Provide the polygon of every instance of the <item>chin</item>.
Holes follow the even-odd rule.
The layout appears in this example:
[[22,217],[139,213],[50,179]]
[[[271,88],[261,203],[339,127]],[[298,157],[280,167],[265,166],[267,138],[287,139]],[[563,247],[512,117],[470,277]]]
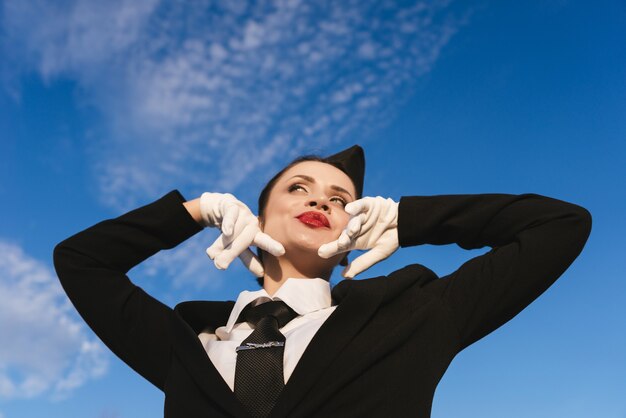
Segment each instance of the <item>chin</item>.
[[292,251],[305,252],[310,252],[316,254],[320,246],[329,241],[318,239],[314,239],[310,237],[291,237],[291,239],[287,241],[289,242],[283,243],[287,252],[290,248]]
[[324,260],[317,255],[320,246],[333,241],[337,239],[341,233],[341,230],[324,228],[312,228],[303,224],[298,221],[290,223],[288,219],[285,223],[280,224],[274,223],[267,225],[263,231],[281,243],[284,247],[287,254],[297,254],[300,256],[314,256],[319,260]]
[[319,247],[324,244],[335,240],[338,238],[339,234],[326,229],[316,229],[305,227],[307,229],[296,231],[292,231],[289,237],[284,241],[301,250],[309,250],[314,251],[316,255]]
[[334,239],[328,234],[314,234],[303,232],[301,233],[291,234],[283,240],[279,240],[284,246],[287,253],[291,250],[292,252],[305,253],[311,253],[317,255],[317,251],[321,245],[331,241]]

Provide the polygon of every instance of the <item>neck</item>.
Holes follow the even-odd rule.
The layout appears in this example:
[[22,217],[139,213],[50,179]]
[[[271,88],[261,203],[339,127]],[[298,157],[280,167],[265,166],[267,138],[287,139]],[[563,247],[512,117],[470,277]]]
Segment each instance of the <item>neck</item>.
[[263,255],[263,265],[265,271],[263,289],[271,296],[277,291],[288,278],[321,278],[328,281],[332,272],[332,266],[325,265],[328,263],[320,262],[321,258],[315,254],[314,258],[309,254],[294,257],[291,253],[289,258],[284,256],[278,257],[273,256],[266,252]]

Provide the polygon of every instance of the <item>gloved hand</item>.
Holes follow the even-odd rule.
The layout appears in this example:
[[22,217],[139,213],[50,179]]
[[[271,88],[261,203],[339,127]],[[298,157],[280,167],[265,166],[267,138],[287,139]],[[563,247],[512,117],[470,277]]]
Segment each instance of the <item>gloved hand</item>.
[[318,249],[318,255],[323,258],[329,258],[337,254],[355,249],[362,250],[369,250],[352,261],[341,274],[347,278],[352,278],[378,262],[390,256],[399,246],[397,229],[398,219],[398,204],[391,199],[379,197],[365,197],[350,203],[345,207],[345,211],[352,215],[346,227],[337,240],[323,245]]
[[276,256],[283,255],[285,251],[283,245],[260,230],[258,220],[246,205],[230,194],[212,193],[202,193],[200,200],[200,211],[205,226],[221,228],[222,233],[218,238],[206,251],[218,269],[226,269],[234,259],[238,256],[249,270],[257,277],[263,277],[264,273],[262,264],[255,254],[248,247],[254,245]]

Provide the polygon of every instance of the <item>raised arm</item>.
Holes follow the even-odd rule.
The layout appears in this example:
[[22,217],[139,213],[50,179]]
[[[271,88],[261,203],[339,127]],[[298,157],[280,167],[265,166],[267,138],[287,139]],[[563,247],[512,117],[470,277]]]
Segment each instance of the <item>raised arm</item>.
[[113,352],[136,371],[156,386],[162,390],[170,361],[171,338],[169,328],[171,309],[149,295],[129,280],[126,274],[130,269],[162,249],[171,249],[203,229],[183,206],[184,198],[176,191],[172,191],[157,201],[116,218],[101,222],[69,238],[57,245],[54,251],[54,264],[62,285],[73,304],[86,322]]
[[450,308],[463,348],[471,344],[494,330],[512,318],[545,291],[569,266],[580,253],[590,233],[591,217],[588,211],[579,206],[558,200],[533,194],[517,195],[483,194],[479,195],[457,195],[402,198],[399,205],[398,234],[400,246],[428,244],[440,245],[455,243],[465,249],[476,249],[489,246],[492,250],[467,262],[451,274],[433,282],[426,288],[445,300]]

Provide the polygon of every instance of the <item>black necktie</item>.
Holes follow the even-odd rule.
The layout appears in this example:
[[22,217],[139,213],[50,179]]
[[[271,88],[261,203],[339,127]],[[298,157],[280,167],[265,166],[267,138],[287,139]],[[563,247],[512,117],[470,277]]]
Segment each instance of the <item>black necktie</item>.
[[234,390],[235,395],[253,417],[266,417],[274,406],[284,386],[283,360],[285,336],[278,330],[298,315],[282,301],[271,301],[267,298],[259,298],[246,306],[242,311],[237,322],[245,321],[255,328],[251,335],[237,348],[237,357]]

